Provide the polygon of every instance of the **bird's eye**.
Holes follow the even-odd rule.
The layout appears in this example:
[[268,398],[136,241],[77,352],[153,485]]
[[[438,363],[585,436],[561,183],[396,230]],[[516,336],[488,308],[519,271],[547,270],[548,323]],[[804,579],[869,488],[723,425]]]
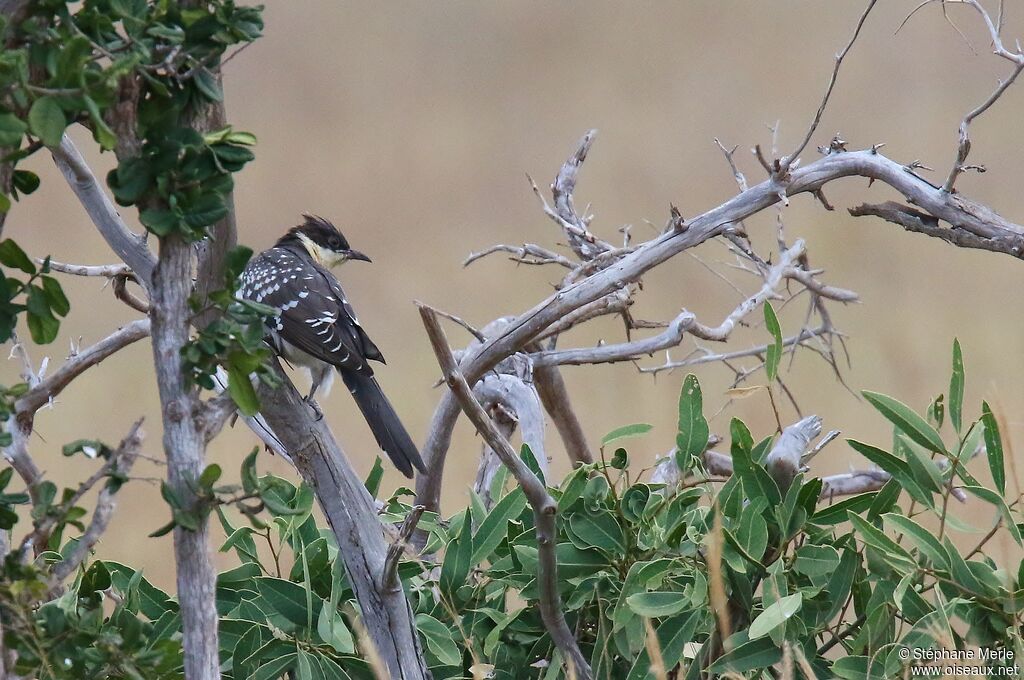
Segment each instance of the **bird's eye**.
[[340,249],[341,245],[339,237],[333,236],[328,239],[328,244],[331,249],[336,250]]

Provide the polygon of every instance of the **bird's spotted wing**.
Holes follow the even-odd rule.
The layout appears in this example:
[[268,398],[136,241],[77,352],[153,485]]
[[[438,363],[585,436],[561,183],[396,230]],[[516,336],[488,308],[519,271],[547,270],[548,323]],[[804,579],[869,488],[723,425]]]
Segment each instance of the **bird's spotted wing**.
[[286,248],[271,248],[253,259],[242,274],[240,296],[278,309],[279,315],[271,321],[272,328],[282,340],[320,360],[336,366],[340,369],[372,374],[362,342],[361,330],[346,306],[343,295],[339,295],[340,287],[332,275]]

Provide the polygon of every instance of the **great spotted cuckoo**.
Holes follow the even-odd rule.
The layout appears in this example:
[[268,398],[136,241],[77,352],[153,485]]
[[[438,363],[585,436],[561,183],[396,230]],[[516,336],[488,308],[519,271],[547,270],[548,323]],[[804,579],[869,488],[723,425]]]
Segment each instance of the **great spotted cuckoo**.
[[415,445],[377,381],[369,361],[384,362],[384,357],[360,324],[337,278],[329,270],[352,259],[370,262],[369,257],[353,249],[335,226],[323,218],[306,215],[304,223],[291,229],[271,248],[252,258],[241,276],[241,297],[276,308],[278,314],[268,323],[268,340],[278,354],[292,364],[309,370],[312,386],[307,400],[311,403],[318,388],[327,393],[333,380],[333,371],[337,369],[360,409],[380,447],[405,476],[412,478],[414,468],[424,472],[424,465]]

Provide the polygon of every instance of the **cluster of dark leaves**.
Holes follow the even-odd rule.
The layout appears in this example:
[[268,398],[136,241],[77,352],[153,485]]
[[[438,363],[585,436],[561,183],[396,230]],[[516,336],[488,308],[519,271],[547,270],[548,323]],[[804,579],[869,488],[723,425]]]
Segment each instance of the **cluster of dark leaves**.
[[273,387],[280,381],[269,363],[273,354],[264,341],[266,321],[277,313],[274,308],[236,296],[238,278],[252,254],[252,249],[240,246],[228,253],[225,265],[225,288],[211,292],[204,300],[195,295],[190,301],[193,313],[199,314],[212,308],[218,310],[213,321],[199,329],[195,336],[181,349],[185,373],[191,382],[207,389],[215,389],[218,367],[223,367],[227,375],[227,391],[243,415],[252,416],[258,411],[259,404],[252,376]]
[[[0,147],[13,150],[2,159],[14,167],[12,197],[35,191],[40,179],[16,165],[43,147],[58,146],[68,124],[81,123],[90,129],[102,149],[119,149],[119,162],[106,178],[117,202],[125,206],[137,206],[144,227],[161,238],[177,234],[191,241],[205,237],[209,226],[226,216],[234,175],[253,159],[254,135],[228,127],[203,135],[191,127],[191,113],[222,99],[218,72],[226,51],[256,40],[262,32],[261,8],[241,6],[230,0],[218,0],[184,8],[178,1],[153,3],[142,0],[93,0],[83,3],[46,0],[34,3],[18,26],[0,26],[10,45],[0,56]],[[185,371],[195,384],[212,389],[218,365],[228,370],[230,394],[243,412],[252,415],[258,406],[249,375],[271,380],[266,362],[270,355],[262,343],[262,323],[270,309],[233,298],[234,278],[220,290],[195,305],[216,307],[220,319],[203,329],[184,351]],[[59,329],[58,317],[68,314],[67,299],[44,265],[39,272],[16,244],[9,240],[0,244],[0,264],[29,273],[28,282],[6,276],[0,280],[5,294],[0,299],[0,342],[9,338],[23,312],[35,343],[52,342]],[[232,254],[228,268],[236,274],[248,256],[241,251]],[[122,98],[126,88],[135,92],[127,113]],[[109,125],[115,114],[121,125],[115,132]],[[11,201],[4,195],[0,210],[8,210]]]
[[28,276],[24,279],[9,275],[0,268],[0,342],[6,342],[12,338],[20,314],[24,314],[31,337],[38,344],[47,344],[55,339],[60,327],[59,318],[67,315],[70,310],[70,304],[59,282],[49,274],[49,259],[38,267],[12,239],[5,239],[0,244],[0,265],[11,270],[17,270]]

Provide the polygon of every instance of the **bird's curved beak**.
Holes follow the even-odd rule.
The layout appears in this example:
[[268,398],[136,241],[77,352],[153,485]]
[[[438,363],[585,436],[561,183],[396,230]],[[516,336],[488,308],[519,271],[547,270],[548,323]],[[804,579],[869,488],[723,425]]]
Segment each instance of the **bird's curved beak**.
[[368,262],[372,262],[371,258],[363,253],[356,250],[351,249],[346,251],[347,259],[352,260],[356,260]]

